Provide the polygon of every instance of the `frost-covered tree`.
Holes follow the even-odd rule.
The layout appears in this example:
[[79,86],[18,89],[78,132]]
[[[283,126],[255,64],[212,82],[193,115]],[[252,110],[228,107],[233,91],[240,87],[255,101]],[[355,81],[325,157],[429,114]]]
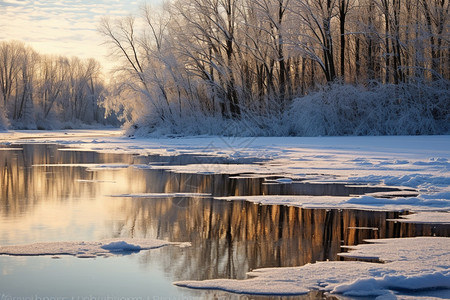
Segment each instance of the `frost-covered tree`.
[[2,116],[0,118],[10,120],[2,124],[10,123],[13,127],[22,128],[51,128],[65,126],[78,126],[82,123],[104,123],[104,110],[101,106],[104,96],[105,88],[100,72],[100,64],[92,59],[88,60],[42,55],[22,43],[14,41],[0,42],[0,88]]
[[42,118],[48,118],[50,114],[57,105],[63,101],[63,95],[68,87],[67,83],[70,65],[68,58],[60,57],[48,56],[42,55],[38,68],[39,72],[38,76],[41,79],[38,91],[39,96],[38,100],[42,113]]
[[[100,30],[119,64],[113,80],[115,84],[107,100],[129,121],[132,128],[138,128],[145,133],[157,131],[165,133],[220,133],[231,134],[227,130],[237,124],[254,129],[243,132],[262,132],[276,128],[285,134],[290,131],[287,118],[300,107],[306,111],[310,111],[298,102],[315,104],[305,98],[317,92],[322,95],[322,91],[333,94],[326,86],[338,89],[339,85],[347,84],[354,88],[380,93],[378,97],[368,97],[373,101],[396,107],[383,115],[399,119],[415,112],[413,117],[422,116],[437,123],[430,127],[419,125],[404,132],[435,133],[446,130],[443,125],[449,112],[447,91],[450,72],[449,0],[413,0],[409,1],[391,0],[172,0],[159,9],[144,6],[141,15],[118,19],[105,19],[100,26]],[[338,113],[329,116],[342,117],[343,122],[324,120],[330,126],[344,126],[346,120],[350,123],[364,120],[368,115],[352,102],[345,108],[339,106],[348,99],[333,101],[323,96],[325,108],[331,103]],[[326,130],[324,134],[351,134],[347,129]],[[360,130],[369,134],[396,133],[400,131],[379,129],[371,132]],[[417,101],[403,90],[414,88],[418,93]],[[310,115],[301,114],[303,118],[320,116],[315,109]],[[367,107],[374,105],[382,117],[382,107],[370,102]],[[438,88],[437,94],[429,93],[429,85]],[[347,113],[349,107],[355,107],[355,114]],[[302,134],[300,130],[292,130],[293,134]],[[337,96],[345,97],[344,93],[333,93]]]
[[6,42],[4,41],[0,43],[0,88],[2,96],[3,108],[6,109],[11,97],[13,90],[13,86],[16,81],[20,71],[21,57],[23,54],[24,44],[16,41],[10,42]]

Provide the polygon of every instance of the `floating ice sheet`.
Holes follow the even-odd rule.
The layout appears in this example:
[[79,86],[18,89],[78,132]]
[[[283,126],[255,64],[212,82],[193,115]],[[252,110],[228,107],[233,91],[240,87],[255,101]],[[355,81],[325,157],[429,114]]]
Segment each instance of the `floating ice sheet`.
[[13,148],[8,148],[0,147],[0,151],[21,151],[24,149],[22,148],[17,148],[19,147]]
[[339,205],[344,208],[368,208],[375,209],[380,208],[389,210],[397,210],[406,209],[415,211],[416,210],[445,210],[450,209],[450,199],[441,197],[439,193],[432,195],[420,195],[416,197],[381,198],[370,196],[361,196],[343,201]]
[[27,256],[35,256],[50,255],[54,256],[63,255],[70,255],[82,258],[91,258],[101,256],[122,255],[161,247],[169,245],[176,245],[182,247],[186,247],[190,245],[189,243],[176,243],[153,239],[105,239],[107,240],[95,241],[77,241],[55,242],[47,242],[22,245],[18,245],[0,246],[0,255]]
[[345,261],[319,262],[298,267],[258,269],[248,273],[250,279],[242,280],[222,279],[199,281],[184,281],[174,282],[178,286],[203,289],[218,289],[238,293],[250,294],[283,295],[303,294],[312,289],[316,289],[349,296],[393,296],[398,292],[408,291],[413,292],[432,289],[443,290],[443,294],[450,294],[450,238],[424,237],[413,238],[370,240],[371,244],[365,244],[352,247],[352,252],[339,254],[343,256],[357,258],[374,258],[386,263],[371,263],[359,261]]
[[404,215],[402,216],[398,219],[391,219],[388,221],[394,221],[408,223],[413,223],[418,224],[416,223],[435,224],[450,224],[450,212],[416,212],[416,213],[408,215]]
[[297,195],[259,195],[257,196],[236,196],[216,197],[213,198],[217,199],[231,201],[247,201],[264,205],[281,205],[294,206],[308,208],[330,208],[337,207],[340,203],[349,199],[351,197],[329,196],[319,196]]
[[[420,195],[416,197],[379,198],[371,196],[350,197],[346,196],[320,196],[298,195],[269,195],[247,196],[238,196],[214,197],[217,199],[230,201],[237,200],[243,200],[264,205],[284,205],[301,207],[306,208],[328,208],[372,210],[387,211],[385,210],[398,211],[404,210],[417,211],[446,210],[450,210],[450,199],[441,196],[442,192],[432,195]],[[450,218],[445,218],[444,222],[450,222]]]
[[137,194],[126,194],[110,195],[110,197],[119,197],[140,198],[179,198],[183,197],[202,198],[208,198],[212,196],[211,194],[207,193],[139,193]]
[[81,179],[77,179],[76,182],[85,183],[116,183],[116,181],[110,180],[89,180]]
[[133,165],[125,164],[114,163],[106,164],[84,163],[75,163],[73,164],[67,163],[65,164],[34,164],[33,167],[74,167],[87,168],[88,171],[104,170],[117,169],[124,169],[129,167]]

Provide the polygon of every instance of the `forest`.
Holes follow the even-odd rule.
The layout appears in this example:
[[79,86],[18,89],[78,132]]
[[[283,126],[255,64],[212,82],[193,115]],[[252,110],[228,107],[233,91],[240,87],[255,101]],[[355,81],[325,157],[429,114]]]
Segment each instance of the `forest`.
[[61,56],[55,56],[39,54],[30,47],[19,41],[2,41],[0,45],[0,93],[1,99],[0,128],[9,126],[20,129],[51,129],[80,127],[84,124],[114,124],[114,119],[105,117],[105,111],[103,103],[106,92],[106,87],[102,78],[100,63],[93,59],[83,60],[76,57],[69,58]]
[[15,42],[3,42],[0,47],[0,82],[4,119],[15,127],[30,123],[47,128],[53,121],[79,123],[105,123],[104,116],[110,115],[108,122],[115,122],[117,115],[131,134],[150,135],[188,135],[211,134],[234,135],[364,135],[445,134],[450,132],[450,43],[449,0],[172,0],[159,8],[143,5],[139,14],[121,18],[104,18],[97,28],[117,65],[105,84],[96,61],[53,57],[37,54],[26,46]]

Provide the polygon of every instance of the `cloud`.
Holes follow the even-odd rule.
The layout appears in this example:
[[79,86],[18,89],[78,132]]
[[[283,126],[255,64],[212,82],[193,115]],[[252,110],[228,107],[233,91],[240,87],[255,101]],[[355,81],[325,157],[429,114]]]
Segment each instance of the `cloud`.
[[24,0],[3,0],[5,1],[0,1],[0,5],[5,5],[16,6],[20,6],[25,4],[29,2],[30,1]]
[[[82,58],[94,57],[104,64],[109,64],[106,59],[107,51],[102,45],[102,39],[97,30],[100,19],[105,15],[118,16],[124,16],[138,13],[140,1],[106,0],[87,1],[83,0],[72,1],[68,0],[59,1],[55,0],[42,1],[16,0],[5,0],[0,2],[0,29],[0,40],[20,40],[30,45],[38,51],[44,53],[68,56],[78,56]],[[153,0],[154,4],[161,0]]]

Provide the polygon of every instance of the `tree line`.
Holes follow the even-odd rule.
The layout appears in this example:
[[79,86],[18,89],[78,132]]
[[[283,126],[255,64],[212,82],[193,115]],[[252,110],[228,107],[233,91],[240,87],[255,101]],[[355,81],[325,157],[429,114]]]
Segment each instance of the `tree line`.
[[80,124],[106,123],[113,120],[104,118],[105,110],[102,106],[106,93],[106,87],[102,77],[100,63],[93,59],[84,60],[76,57],[69,58],[62,56],[56,56],[40,54],[22,42],[14,41],[2,41],[0,45],[0,124],[3,118],[4,128],[8,122],[14,128],[43,128],[50,129],[60,127],[80,126]]
[[175,0],[166,3],[160,11],[147,5],[143,7],[140,15],[117,19],[105,18],[99,27],[113,54],[122,62],[116,71],[116,98],[121,100],[120,108],[127,112],[126,116],[136,127],[143,126],[150,130],[163,123],[173,124],[184,123],[193,116],[238,120],[251,116],[252,120],[265,116],[282,116],[295,99],[309,94],[321,87],[335,83],[359,85],[369,88],[375,85],[399,86],[420,82],[426,84],[450,80],[450,59],[449,0],[213,0]]

